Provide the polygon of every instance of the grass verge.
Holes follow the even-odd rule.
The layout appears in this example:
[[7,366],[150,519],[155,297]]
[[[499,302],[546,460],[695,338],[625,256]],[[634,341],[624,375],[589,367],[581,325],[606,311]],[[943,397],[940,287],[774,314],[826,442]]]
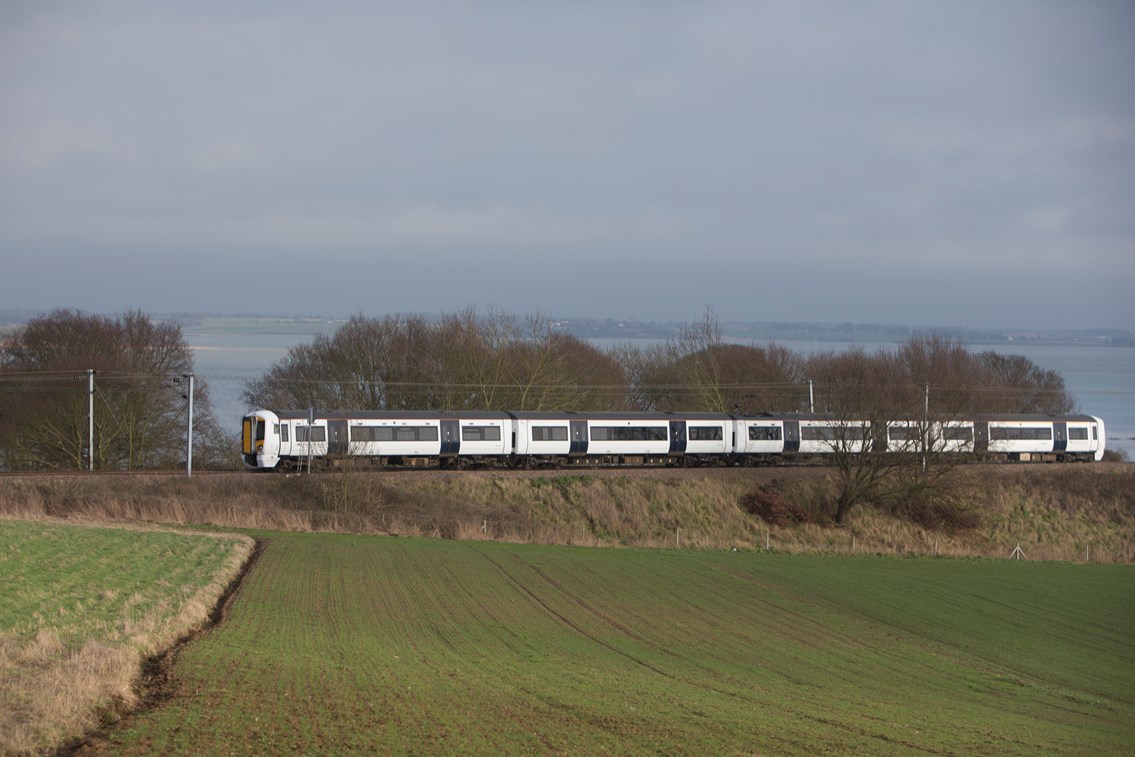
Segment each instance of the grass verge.
[[250,537],[86,526],[54,522],[0,519],[0,753],[24,753],[53,749],[136,705],[142,661],[201,625],[228,584],[234,579],[254,545]]
[[825,469],[724,469],[701,471],[595,471],[582,474],[558,472],[520,476],[483,472],[407,472],[392,474],[341,471],[305,476],[255,474],[218,476],[42,477],[0,479],[0,513],[23,517],[93,518],[113,521],[206,524],[229,528],[381,534],[590,546],[729,548],[823,553],[1007,557],[1019,542],[1028,559],[1116,562],[1135,562],[1135,465],[977,466],[958,471],[956,497],[967,527],[928,527],[894,512],[865,505],[855,509],[846,528],[817,522],[769,523],[752,504],[752,493],[761,492],[803,510],[816,510],[830,494]]

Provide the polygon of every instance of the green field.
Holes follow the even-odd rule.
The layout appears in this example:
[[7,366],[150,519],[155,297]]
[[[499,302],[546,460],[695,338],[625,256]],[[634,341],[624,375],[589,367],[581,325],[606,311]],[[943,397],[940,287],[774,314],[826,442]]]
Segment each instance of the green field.
[[1135,751],[1135,572],[1130,566],[984,561],[792,556],[725,552],[614,550],[334,535],[262,533],[265,550],[235,596],[224,623],[179,652],[168,699],[126,721],[93,745],[113,753],[420,752],[594,752],[739,753],[889,752],[1121,754]]
[[231,542],[208,536],[162,531],[146,531],[81,526],[32,521],[0,520],[0,597],[0,633],[31,639],[44,628],[50,629],[68,646],[95,636],[131,643],[134,629],[170,622],[202,585],[210,582],[231,551]]
[[249,538],[137,529],[103,528],[50,522],[0,519],[0,753],[23,753],[55,747],[93,727],[116,710],[133,705],[143,658],[162,650],[204,622],[226,585],[234,578],[254,546]]

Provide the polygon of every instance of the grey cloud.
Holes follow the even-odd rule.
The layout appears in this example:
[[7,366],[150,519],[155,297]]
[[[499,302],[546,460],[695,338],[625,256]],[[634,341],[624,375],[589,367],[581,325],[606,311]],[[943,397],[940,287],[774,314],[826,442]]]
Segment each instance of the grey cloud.
[[[456,2],[420,5],[378,4],[9,4],[0,37],[0,251],[12,270],[0,285],[0,299],[25,306],[96,305],[85,282],[100,281],[99,307],[143,307],[222,310],[237,293],[221,279],[285,281],[315,260],[366,280],[431,277],[441,302],[488,302],[508,276],[540,310],[617,316],[690,317],[711,301],[725,317],[769,320],[803,308],[786,290],[807,281],[816,319],[905,321],[973,323],[956,309],[958,290],[980,291],[1002,308],[982,306],[983,317],[1135,326],[1135,312],[1121,301],[1121,283],[1135,281],[1131,208],[1135,170],[1135,99],[1126,78],[1135,61],[1128,37],[1135,15],[1125,3],[653,3],[649,4]],[[147,301],[166,260],[197,286],[183,304],[176,290]],[[1071,284],[1095,289],[1098,313],[1044,306]],[[936,294],[867,300],[859,293],[888,280],[893,291],[926,290],[926,281],[954,282]],[[394,285],[373,303],[383,310],[420,309]],[[306,281],[332,286],[344,278],[342,271],[305,273]],[[99,261],[113,261],[118,276],[99,275]],[[345,297],[328,295],[320,312],[336,309]],[[756,286],[778,291],[759,298],[745,296]],[[37,267],[30,251],[56,262]]]

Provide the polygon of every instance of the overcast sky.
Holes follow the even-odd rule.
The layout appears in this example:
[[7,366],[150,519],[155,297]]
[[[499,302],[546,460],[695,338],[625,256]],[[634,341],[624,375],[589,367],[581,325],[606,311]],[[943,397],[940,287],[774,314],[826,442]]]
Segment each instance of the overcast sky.
[[1052,0],[837,2],[488,1],[482,2],[67,2],[6,0],[0,11],[0,307],[336,315],[452,311],[468,305],[522,314],[694,320],[710,305],[724,320],[861,322],[989,327],[1135,326],[1135,3]]

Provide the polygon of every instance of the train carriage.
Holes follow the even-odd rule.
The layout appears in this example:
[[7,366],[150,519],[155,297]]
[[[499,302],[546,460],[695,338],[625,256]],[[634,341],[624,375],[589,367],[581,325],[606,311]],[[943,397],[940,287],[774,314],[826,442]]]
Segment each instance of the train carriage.
[[1086,415],[1073,415],[1056,417],[1036,415],[999,415],[980,418],[975,423],[975,449],[978,454],[1000,459],[1019,461],[1042,460],[1102,460],[1104,449],[1104,425],[1102,419]]
[[[1091,416],[1083,416],[1076,418],[1069,418],[1066,422],[1066,434],[1064,438],[1066,442],[1064,452],[1070,459],[1102,460],[1104,449],[1104,425],[1101,419]],[[1057,424],[1057,445],[1060,441],[1060,426]]]
[[244,417],[242,435],[244,439],[242,451],[247,466],[257,468],[274,468],[280,465],[302,465],[307,459],[334,459],[360,458],[384,465],[430,465],[471,460],[504,460],[512,454],[511,419],[506,413],[473,411],[453,412],[423,411],[284,411],[259,410]]
[[800,420],[798,450],[801,454],[820,455],[830,455],[836,453],[844,453],[857,454],[870,449],[870,422],[865,420],[847,419],[830,415],[807,415]]
[[790,437],[795,433],[795,441],[798,450],[799,434],[799,421],[766,415],[759,417],[742,417],[736,419],[736,439],[735,446],[736,454],[742,458],[753,456],[778,456],[797,449],[786,449]]
[[515,412],[510,414],[512,430],[513,450],[517,456],[535,458],[564,459],[585,455],[587,451],[587,435],[586,420],[577,415],[559,412]]
[[932,445],[931,430],[926,423],[915,421],[892,421],[887,423],[886,449],[892,452],[921,453],[928,444]]
[[687,460],[699,464],[718,462],[725,456],[731,456],[736,449],[737,437],[737,429],[735,417],[727,414],[705,413],[669,414],[673,439],[676,422],[684,424],[685,446],[681,451]]
[[516,456],[538,463],[641,465],[680,464],[688,460],[696,462],[720,461],[733,450],[734,429],[731,415],[710,413],[668,413],[602,412],[582,413],[553,412],[513,412]]
[[971,420],[956,419],[954,420],[935,422],[931,424],[931,449],[935,451],[959,454],[972,453],[974,449],[975,435],[975,422]]
[[417,411],[306,411],[261,409],[245,415],[242,425],[242,456],[247,467],[257,469],[296,467],[308,460],[364,459],[383,466],[540,465],[628,465],[751,464],[798,457],[816,459],[838,453],[919,451],[927,438],[931,452],[975,453],[977,457],[1005,460],[1103,460],[1105,441],[1104,421],[1091,415],[1003,415],[940,421],[893,420],[874,430],[870,421],[818,414],[798,413],[739,416],[718,413]]

